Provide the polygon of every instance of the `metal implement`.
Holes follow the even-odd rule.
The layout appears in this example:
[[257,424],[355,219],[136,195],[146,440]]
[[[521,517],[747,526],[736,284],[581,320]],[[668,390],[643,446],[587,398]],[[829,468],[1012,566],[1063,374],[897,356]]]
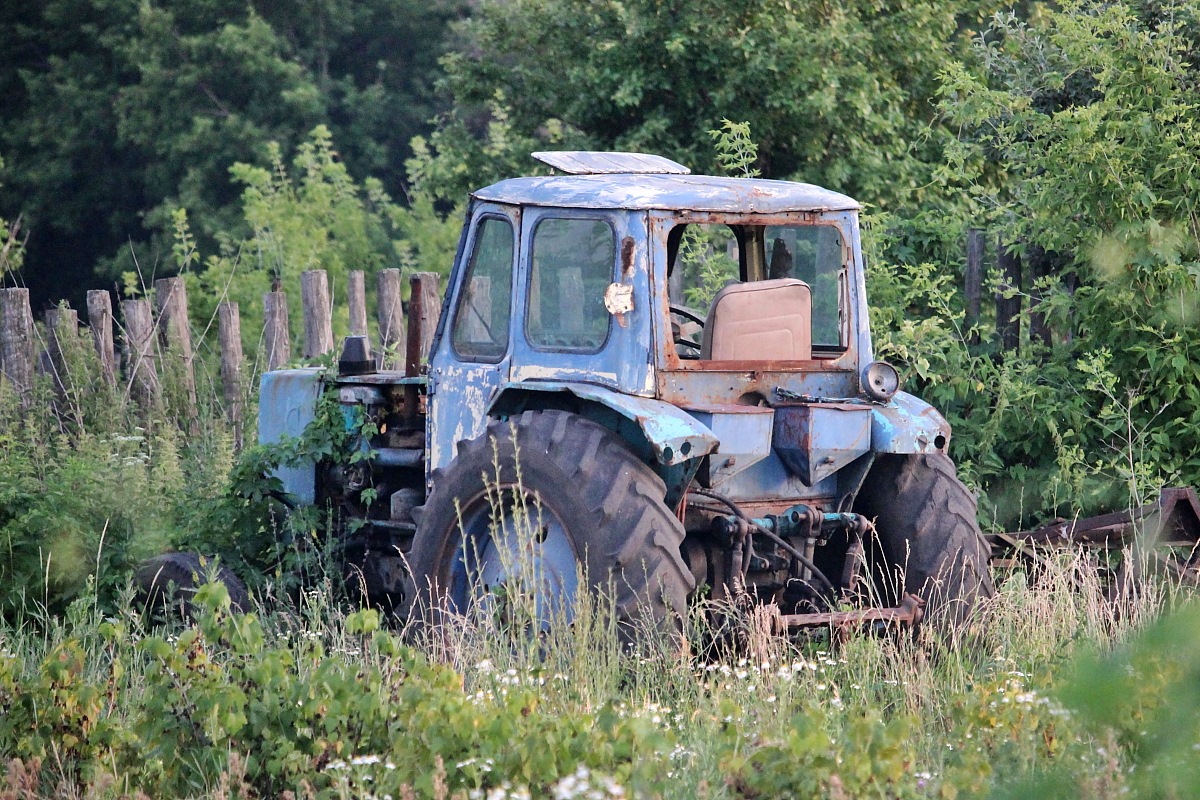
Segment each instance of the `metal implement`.
[[1173,580],[1193,585],[1200,585],[1200,500],[1195,489],[1188,487],[1163,489],[1157,501],[1135,509],[1072,520],[1060,519],[1034,530],[984,535],[992,549],[992,565],[998,567],[1019,567],[1037,569],[1051,551],[1068,547],[1081,547],[1122,556],[1107,576],[1109,594],[1116,594],[1131,581],[1141,580],[1148,573],[1158,573]]
[[877,625],[885,628],[900,629],[911,628],[918,624],[924,616],[925,601],[914,594],[905,594],[898,606],[890,608],[872,608],[857,610],[804,614],[780,615],[774,618],[776,633],[785,633],[804,628],[821,627],[830,627],[835,630],[835,634],[844,637],[854,629],[866,625]]

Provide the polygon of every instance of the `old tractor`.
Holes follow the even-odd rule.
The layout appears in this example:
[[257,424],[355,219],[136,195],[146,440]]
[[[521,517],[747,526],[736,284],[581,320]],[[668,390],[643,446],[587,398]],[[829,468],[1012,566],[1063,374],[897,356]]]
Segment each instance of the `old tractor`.
[[993,590],[973,496],[957,478],[947,451],[951,427],[935,409],[899,389],[897,371],[873,358],[856,201],[843,195],[802,183],[691,175],[687,168],[661,157],[630,153],[556,152],[533,154],[556,174],[506,180],[473,193],[426,363],[403,371],[379,371],[362,338],[347,339],[336,376],[316,369],[280,370],[263,376],[259,438],[267,442],[302,433],[322,392],[333,393],[361,435],[354,460],[293,465],[278,471],[287,491],[302,501],[329,501],[341,513],[343,548],[359,568],[369,596],[399,607],[466,611],[518,583],[536,593],[538,620],[570,615],[575,596],[586,587],[609,594],[621,619],[674,620],[695,593],[775,609],[773,624],[782,632],[813,625],[913,624],[923,616],[962,621]]

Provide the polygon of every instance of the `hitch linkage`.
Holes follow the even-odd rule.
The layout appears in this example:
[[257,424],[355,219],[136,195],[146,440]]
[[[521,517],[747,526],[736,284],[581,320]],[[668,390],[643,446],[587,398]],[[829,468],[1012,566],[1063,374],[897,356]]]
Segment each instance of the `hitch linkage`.
[[[801,536],[825,539],[831,532],[844,531],[861,536],[869,530],[870,524],[863,515],[843,512],[822,512],[805,504],[798,504],[777,515],[772,514],[749,520],[750,525],[764,530],[783,538]],[[715,517],[712,524],[714,533],[724,539],[730,539],[738,534],[740,521],[735,514]]]

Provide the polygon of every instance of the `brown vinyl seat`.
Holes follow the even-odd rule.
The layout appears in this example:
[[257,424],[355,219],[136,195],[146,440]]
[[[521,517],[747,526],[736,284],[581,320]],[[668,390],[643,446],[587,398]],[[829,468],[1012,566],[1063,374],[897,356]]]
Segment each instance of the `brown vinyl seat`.
[[805,282],[791,278],[731,284],[722,289],[714,298],[705,324],[700,357],[704,360],[739,361],[808,360],[812,358],[811,331],[812,304],[810,287]]

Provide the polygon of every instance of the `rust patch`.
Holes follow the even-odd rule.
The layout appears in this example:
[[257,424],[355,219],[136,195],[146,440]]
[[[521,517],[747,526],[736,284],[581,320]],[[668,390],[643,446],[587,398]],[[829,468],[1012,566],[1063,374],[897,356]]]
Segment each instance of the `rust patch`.
[[623,277],[628,277],[632,274],[634,265],[635,241],[630,235],[623,238],[621,248],[621,268]]

